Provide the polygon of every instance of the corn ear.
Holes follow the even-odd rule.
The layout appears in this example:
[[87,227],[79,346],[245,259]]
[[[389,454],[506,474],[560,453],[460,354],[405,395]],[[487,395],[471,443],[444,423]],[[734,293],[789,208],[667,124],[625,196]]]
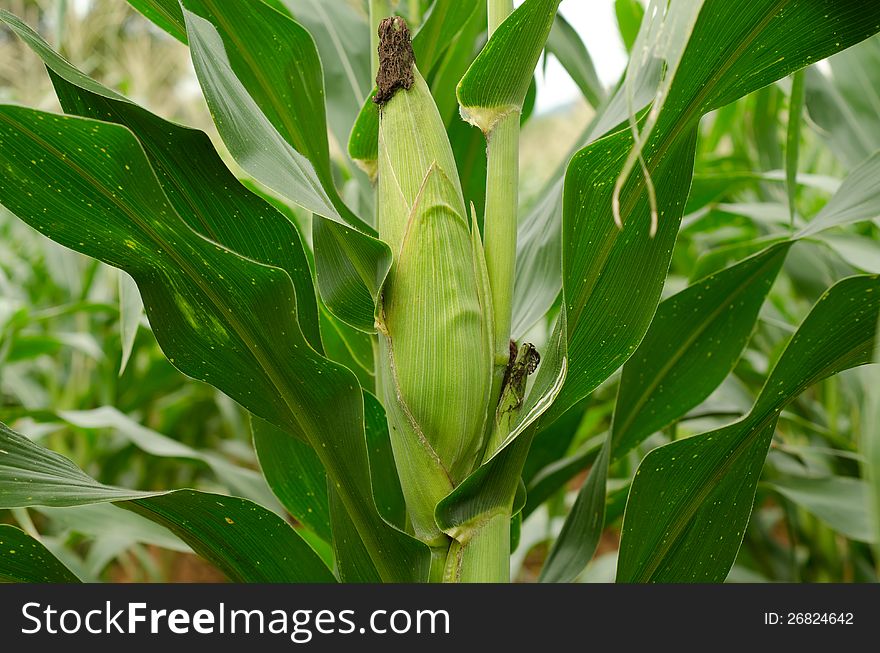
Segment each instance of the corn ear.
[[[379,235],[391,246],[395,258],[385,286],[377,322],[380,341],[380,373],[393,450],[412,526],[419,539],[434,544],[445,540],[434,520],[434,507],[475,467],[484,446],[492,372],[491,309],[482,247],[477,247],[469,224],[454,159],[441,118],[426,83],[411,62],[411,83],[395,89],[380,107],[378,218]],[[390,19],[382,25],[393,30],[402,19]]]
[[425,180],[429,168],[434,164],[450,185],[444,199],[458,216],[466,216],[462,192],[454,158],[443,123],[426,82],[414,67],[414,82],[412,88],[397,93],[380,111],[378,201],[377,224],[382,237],[395,254],[399,252],[412,208]]

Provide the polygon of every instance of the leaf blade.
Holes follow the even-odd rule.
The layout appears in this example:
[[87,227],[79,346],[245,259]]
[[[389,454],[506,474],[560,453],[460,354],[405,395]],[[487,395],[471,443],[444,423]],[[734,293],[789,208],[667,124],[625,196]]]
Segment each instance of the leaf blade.
[[11,525],[0,523],[0,581],[5,582],[34,583],[80,583],[80,579],[60,561],[40,542],[23,531]]
[[750,413],[743,420],[721,429],[668,444],[652,451],[641,463],[632,486],[624,520],[617,579],[621,582],[721,582],[729,572],[743,537],[750,514],[759,477],[781,409],[813,383],[845,369],[871,361],[880,307],[880,276],[858,276],[844,279],[822,296],[792,338],[766,382]]
[[[257,0],[219,5],[215,0],[186,0],[184,8],[193,63],[220,134],[235,159],[254,178],[296,204],[323,218],[314,222],[318,288],[327,307],[339,318],[362,331],[374,332],[374,309],[379,290],[392,261],[389,248],[376,237],[375,230],[348,209],[333,184],[325,117],[323,80],[317,49],[310,35],[292,19]],[[258,61],[273,61],[264,71]],[[256,46],[256,52],[245,47],[245,42]]]
[[[284,429],[304,432],[330,474],[340,485],[341,496],[373,555],[390,548],[396,554],[377,559],[385,578],[427,573],[426,550],[414,540],[387,525],[378,514],[372,499],[363,426],[363,401],[356,378],[350,371],[322,357],[309,346],[296,321],[296,308],[289,276],[282,270],[245,259],[189,230],[167,201],[138,142],[125,127],[81,118],[60,117],[15,107],[1,107],[0,112],[0,157],[9,172],[0,182],[6,206],[57,241],[128,271],[138,283],[157,339],[173,363],[189,375],[214,384],[256,414]],[[99,177],[83,172],[97,168]],[[40,159],[42,165],[35,168],[31,161]]]
[[333,576],[317,555],[288,524],[275,514],[247,500],[187,490],[168,492],[137,492],[100,484],[84,473],[69,460],[38,445],[0,424],[0,448],[5,452],[0,459],[0,505],[7,507],[46,505],[62,507],[100,502],[116,502],[168,528],[201,555],[217,566],[233,580],[240,582],[333,582]]
[[512,111],[521,112],[537,63],[551,30],[560,0],[527,0],[512,12],[494,33],[458,84],[457,94],[463,118],[488,133],[501,117]]
[[[624,237],[618,238],[611,223],[613,187],[631,154],[632,138],[628,131],[615,133],[591,144],[574,157],[567,171],[563,212],[563,288],[569,323],[569,356],[571,368],[566,385],[545,420],[554,419],[588,393],[629,358],[644,335],[657,304],[692,177],[694,149],[694,129],[702,115],[797,70],[821,56],[827,56],[864,39],[880,30],[880,7],[866,8],[858,1],[808,3],[803,0],[762,0],[741,8],[718,0],[705,0],[671,81],[665,80],[668,91],[649,134],[640,134],[645,146],[640,151],[650,175],[665,180],[657,190],[656,204],[662,217],[650,252],[643,247],[649,236],[643,225],[651,213],[642,185],[629,176],[619,195]],[[604,303],[620,297],[626,287],[640,290],[638,300],[609,311]],[[629,250],[628,260],[645,261],[637,276],[618,256]],[[783,35],[802,31],[805,38],[785,41]]]
[[740,263],[701,281],[661,303],[645,338],[623,369],[613,424],[613,458],[619,458],[650,435],[668,425],[704,400],[732,369],[748,341],[762,304],[785,259],[792,242],[788,241],[772,246]]

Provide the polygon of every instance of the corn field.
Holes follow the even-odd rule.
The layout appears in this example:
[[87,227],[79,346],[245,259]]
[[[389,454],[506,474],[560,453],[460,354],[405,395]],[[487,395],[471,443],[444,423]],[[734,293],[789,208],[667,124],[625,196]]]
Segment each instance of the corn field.
[[[880,4],[860,0],[617,0],[612,3],[627,63],[616,83],[606,84],[597,72],[606,54],[565,18],[577,0],[100,0],[87,2],[4,0],[0,15],[0,579],[14,582],[223,581],[263,583],[750,582],[877,582],[880,571],[880,364]],[[550,111],[540,109],[548,65],[562,66],[579,93],[576,102]]]

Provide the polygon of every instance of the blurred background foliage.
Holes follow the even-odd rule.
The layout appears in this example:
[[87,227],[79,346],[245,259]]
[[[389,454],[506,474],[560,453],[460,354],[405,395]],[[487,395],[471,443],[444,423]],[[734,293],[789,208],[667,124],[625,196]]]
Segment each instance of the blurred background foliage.
[[[0,419],[66,456],[102,482],[146,489],[189,487],[227,492],[278,507],[259,474],[243,410],[211,387],[182,376],[162,355],[142,313],[135,287],[118,271],[56,245],[0,209]],[[792,113],[792,80],[784,80],[718,110],[702,121],[694,182],[664,296],[738,260],[816,214],[848,173],[880,147],[880,40],[876,37],[804,71],[804,110]],[[729,581],[877,581],[878,560],[871,550],[867,488],[861,472],[866,390],[877,383],[877,365],[842,373],[809,389],[782,414],[746,538]],[[746,412],[785,342],[823,291],[839,279],[858,272],[880,273],[880,246],[877,220],[835,231],[794,247],[762,310],[760,321],[736,369],[713,395],[670,429],[655,435],[611,468],[606,528],[597,556],[581,577],[585,581],[612,581],[626,490],[641,457],[659,444],[726,424]],[[234,172],[202,99],[186,47],[157,29],[122,1],[2,0],[3,7],[20,16],[84,72],[164,117],[205,130]],[[17,524],[37,537],[84,579],[142,581],[204,581],[222,578],[165,530],[111,504],[60,510],[38,508],[0,513],[0,520]],[[557,531],[607,432],[620,375],[612,378],[537,438],[523,475],[529,493],[519,543],[513,557],[515,579],[535,581],[550,535]],[[546,113],[533,114],[523,128],[521,215],[569,154],[594,112],[584,99]],[[0,30],[0,100],[60,111],[42,64],[17,38]],[[785,181],[786,155],[797,142],[798,178],[792,215]],[[631,44],[631,22],[621,13],[623,41]],[[531,334],[536,342],[545,339],[546,323]],[[634,4],[617,1],[619,11]]]

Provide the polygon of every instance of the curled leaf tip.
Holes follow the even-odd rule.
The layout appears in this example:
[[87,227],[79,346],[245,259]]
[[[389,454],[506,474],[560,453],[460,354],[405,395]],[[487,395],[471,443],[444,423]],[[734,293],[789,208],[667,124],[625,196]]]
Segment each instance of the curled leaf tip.
[[413,66],[415,62],[411,41],[409,28],[403,18],[397,16],[384,19],[379,23],[378,32],[380,41],[378,50],[379,60],[379,66],[376,81],[378,91],[374,98],[374,102],[381,107],[391,99],[399,89],[409,90],[414,82]]
[[[612,200],[612,210],[614,222],[618,229],[621,230],[623,229],[623,223],[620,211],[619,188],[616,186],[613,193]],[[619,179],[618,182],[619,185]]]

